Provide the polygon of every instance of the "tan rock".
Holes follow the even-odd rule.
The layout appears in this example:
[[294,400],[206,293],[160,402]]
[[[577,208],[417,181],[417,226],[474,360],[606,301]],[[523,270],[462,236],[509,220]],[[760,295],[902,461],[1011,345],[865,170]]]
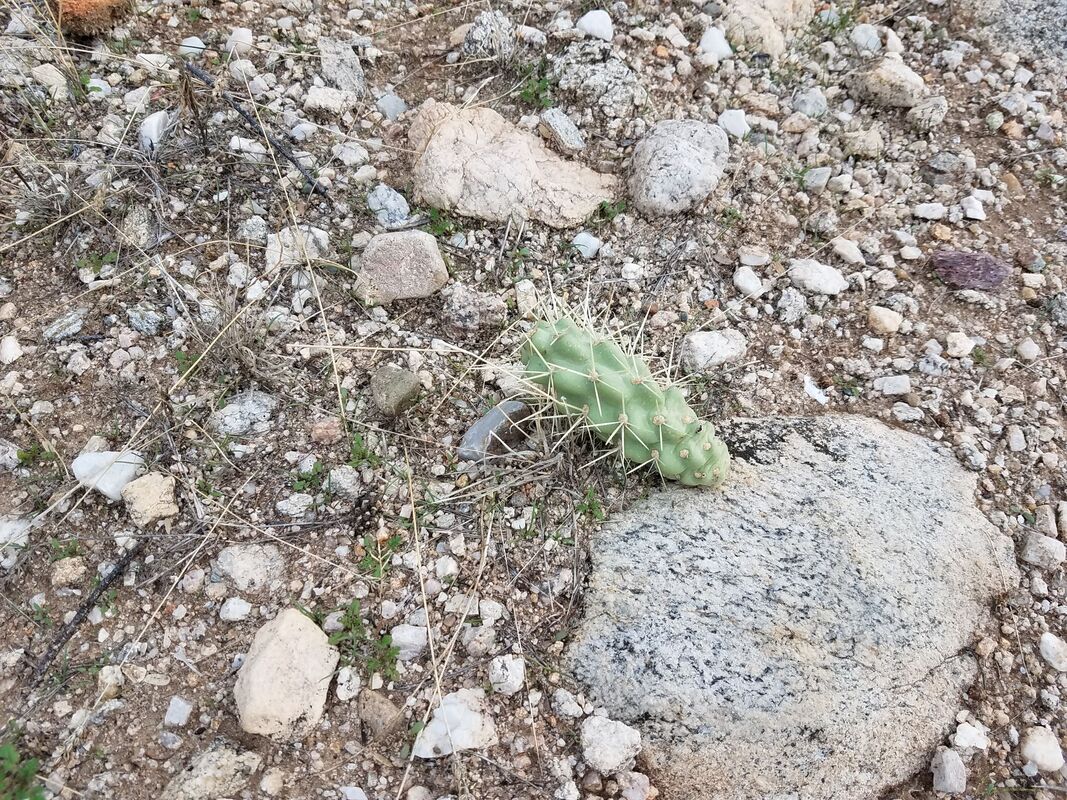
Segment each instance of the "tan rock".
[[291,741],[304,738],[312,731],[321,719],[333,673],[339,659],[338,649],[329,644],[326,634],[306,616],[294,608],[284,609],[275,619],[262,626],[256,635],[240,670],[233,690],[241,727],[246,732],[267,736],[277,741]]
[[129,483],[122,490],[122,497],[132,520],[138,527],[147,528],[161,520],[165,520],[177,515],[179,510],[174,498],[175,481],[173,477],[159,473],[150,473]]
[[617,178],[597,172],[577,162],[563,160],[534,135],[520,130],[494,111],[484,107],[463,108],[430,100],[423,103],[410,127],[409,140],[414,153],[413,179],[415,199],[421,204],[492,222],[503,222],[509,219],[534,219],[556,228],[570,227],[584,222],[603,201],[613,200],[619,188]]
[[868,315],[868,324],[872,331],[885,334],[892,334],[898,331],[903,321],[903,316],[899,313],[891,309],[875,305],[869,308]]
[[352,266],[358,273],[355,290],[356,294],[363,302],[374,305],[390,303],[397,300],[427,297],[442,288],[450,277],[435,238],[423,231],[413,230],[381,234],[373,237],[362,253],[353,257]]

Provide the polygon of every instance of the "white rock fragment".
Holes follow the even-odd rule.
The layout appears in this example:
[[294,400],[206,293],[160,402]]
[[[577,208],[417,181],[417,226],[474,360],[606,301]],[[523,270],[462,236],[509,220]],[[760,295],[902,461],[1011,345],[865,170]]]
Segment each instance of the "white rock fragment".
[[772,259],[771,254],[762,248],[750,245],[743,245],[738,248],[738,258],[740,263],[745,266],[754,267],[764,266],[770,263]]
[[234,27],[226,41],[224,51],[226,55],[236,55],[240,56],[248,53],[252,50],[254,42],[253,33],[250,29],[242,27]]
[[894,396],[905,395],[911,392],[911,382],[909,376],[905,375],[895,375],[876,378],[873,383],[874,389],[882,394],[886,396]]
[[681,358],[686,370],[691,373],[701,373],[743,357],[747,348],[747,340],[740,331],[733,329],[726,329],[717,331],[699,331],[688,334],[683,341]]
[[735,270],[733,276],[733,283],[744,298],[753,298],[757,297],[763,293],[763,282],[757,274],[751,267],[742,265]]
[[699,52],[712,58],[716,62],[730,58],[734,55],[723,29],[716,27],[709,27],[702,35],[698,45]]
[[864,264],[865,260],[862,252],[858,244],[852,240],[842,237],[835,237],[831,242],[834,252],[846,263],[852,265],[857,265]]
[[99,451],[79,454],[71,464],[71,472],[83,487],[96,490],[112,501],[118,502],[122,498],[122,489],[133,480],[144,465],[144,460],[134,451]]
[[796,288],[819,294],[836,295],[847,289],[848,284],[840,270],[812,259],[790,259],[788,270],[789,279]]
[[265,271],[269,275],[284,267],[308,267],[314,261],[325,256],[329,251],[329,234],[324,230],[310,225],[300,225],[287,227],[267,236],[267,244],[265,254]]
[[986,215],[982,202],[977,198],[973,196],[968,196],[961,199],[960,204],[965,218],[972,220],[981,221],[986,219]]
[[191,36],[183,39],[180,43],[177,49],[177,54],[181,57],[193,57],[198,56],[206,49],[206,45],[199,37]]
[[1015,351],[1018,358],[1022,361],[1029,363],[1033,362],[1040,358],[1041,354],[1041,349],[1033,339],[1029,337],[1016,345]]
[[232,597],[225,600],[220,609],[219,616],[224,621],[233,622],[240,621],[248,617],[251,611],[251,604],[242,598],[238,597]]
[[864,23],[856,26],[850,34],[850,39],[857,49],[872,53],[876,53],[882,49],[882,43],[877,28],[873,25]]
[[525,662],[522,656],[507,654],[494,657],[490,663],[488,672],[490,684],[495,692],[508,696],[513,695],[522,689],[525,679]]
[[273,544],[243,543],[228,546],[219,552],[215,562],[215,568],[220,575],[228,579],[235,589],[241,592],[257,592],[283,582],[285,574],[285,561],[278,547]]
[[303,109],[309,112],[335,117],[339,117],[353,110],[359,104],[359,96],[352,92],[332,87],[320,86],[312,86],[307,91],[304,97]]
[[1039,643],[1039,650],[1043,659],[1058,672],[1067,672],[1067,642],[1050,632],[1046,631],[1041,635]]
[[575,27],[587,35],[608,42],[612,41],[614,34],[613,24],[610,15],[602,9],[593,9],[585,14],[575,23]]
[[751,128],[747,121],[744,111],[739,109],[729,109],[722,112],[718,117],[717,124],[731,136],[736,139],[743,139],[750,133]]
[[946,352],[949,357],[956,358],[963,358],[969,355],[977,344],[969,336],[961,332],[951,332],[946,337]]
[[1026,730],[1021,739],[1020,750],[1023,758],[1039,770],[1045,772],[1056,772],[1064,766],[1065,761],[1057,736],[1046,726],[1035,726]]
[[960,794],[966,791],[967,772],[960,755],[950,748],[939,748],[931,763],[931,770],[933,778],[933,789],[938,792],[943,792],[949,794]]
[[444,696],[428,724],[417,735],[412,751],[415,756],[426,759],[437,758],[461,751],[490,747],[498,743],[495,725],[486,708],[483,690],[465,688]]
[[572,246],[583,259],[591,259],[595,257],[603,244],[602,240],[586,230],[577,234],[572,241]]
[[193,710],[193,706],[188,700],[176,695],[171,697],[164,719],[164,727],[182,727],[187,724]]
[[1049,570],[1056,569],[1064,560],[1067,555],[1067,546],[1053,538],[1031,530],[1025,535],[1020,557],[1023,561],[1038,567]]
[[661,216],[682,212],[702,203],[718,185],[729,154],[729,139],[722,127],[695,120],[667,120],[656,124],[637,144],[631,164],[629,187],[635,208],[646,215]]
[[588,765],[602,774],[608,775],[630,767],[641,746],[641,735],[639,731],[620,722],[614,721],[602,716],[589,716],[581,725],[581,743],[583,757]]
[[329,644],[326,634],[307,617],[296,609],[288,608],[259,629],[239,671],[234,688],[234,694],[241,726],[244,731],[268,736],[277,741],[290,741],[303,738],[317,725],[323,713],[332,674],[339,658],[338,650]]
[[410,661],[421,655],[428,643],[428,629],[424,626],[402,624],[391,628],[392,645],[398,649],[397,659],[404,662]]
[[931,202],[929,203],[922,203],[915,206],[912,211],[914,216],[921,219],[932,220],[939,220],[944,218],[947,213],[947,207],[943,204],[939,202]]
[[223,408],[215,411],[211,418],[211,426],[219,433],[229,436],[244,436],[254,433],[262,433],[268,430],[277,401],[274,397],[258,390],[251,390],[230,397]]
[[855,81],[856,88],[861,96],[879,105],[890,107],[910,108],[918,104],[926,94],[926,87],[923,78],[904,63],[898,54],[891,53],[884,56],[869,70],[858,75]]
[[990,743],[986,729],[979,723],[972,724],[967,722],[962,722],[957,727],[952,737],[952,745],[955,750],[965,756],[981,750],[986,750]]
[[23,355],[23,350],[18,341],[14,335],[9,335],[0,340],[0,364],[5,365],[9,365],[13,363]]
[[170,113],[166,111],[157,111],[147,116],[142,122],[138,130],[138,142],[141,150],[147,155],[152,156],[157,152],[163,140],[169,131],[172,123],[172,118]]

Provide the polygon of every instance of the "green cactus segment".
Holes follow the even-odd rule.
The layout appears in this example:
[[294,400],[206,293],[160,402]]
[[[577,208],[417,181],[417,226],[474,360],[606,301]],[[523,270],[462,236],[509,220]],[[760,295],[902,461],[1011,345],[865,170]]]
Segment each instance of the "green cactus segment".
[[699,419],[676,386],[661,387],[641,358],[626,354],[613,339],[598,336],[565,316],[553,322],[540,322],[524,346],[526,378],[545,389],[557,410],[571,417],[583,418],[586,426],[607,443],[617,446],[629,461],[656,466],[662,476],[689,485],[718,486],[725,478],[729,468],[729,455],[725,444],[716,437],[713,425]]

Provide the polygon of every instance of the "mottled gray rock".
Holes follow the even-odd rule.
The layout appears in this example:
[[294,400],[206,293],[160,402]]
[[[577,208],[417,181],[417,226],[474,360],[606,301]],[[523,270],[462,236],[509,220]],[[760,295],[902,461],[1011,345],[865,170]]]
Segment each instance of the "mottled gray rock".
[[165,315],[157,310],[148,301],[142,301],[136,305],[129,307],[126,312],[131,328],[145,335],[157,335],[160,327],[167,319]]
[[276,234],[268,234],[265,255],[265,267],[269,275],[281,268],[290,267],[307,267],[310,263],[326,254],[329,250],[329,234],[324,230],[310,225],[300,225],[283,228]]
[[629,188],[635,207],[643,213],[651,215],[667,215],[685,211],[704,201],[718,184],[729,154],[729,142],[726,133],[718,126],[695,120],[667,120],[657,124],[637,143],[632,161]]
[[720,430],[735,459],[733,474],[721,493],[680,489],[659,492],[615,518],[595,536],[585,614],[564,662],[611,718],[639,726],[648,760],[663,796],[717,800],[871,798],[928,766],[931,752],[958,711],[961,693],[974,677],[977,665],[968,651],[994,597],[1018,580],[1011,544],[974,506],[975,479],[938,445],[860,417],[826,416],[817,418],[738,421]]
[[421,386],[418,377],[410,371],[391,364],[377,369],[371,377],[370,384],[373,399],[375,404],[382,413],[390,417],[395,417],[411,406],[418,396]]
[[815,3],[811,0],[732,0],[723,10],[721,23],[731,42],[738,48],[745,48],[752,52],[762,52],[774,57],[784,54],[794,31],[806,25],[813,15]]
[[1011,267],[1003,262],[987,254],[960,251],[940,250],[931,255],[931,262],[936,273],[947,284],[956,288],[980,290],[992,290],[1001,285],[1011,273]]
[[328,37],[319,37],[317,43],[321,64],[322,76],[337,88],[349,92],[358,97],[365,97],[367,90],[365,76],[361,63],[351,44],[342,40]]
[[215,563],[215,568],[219,576],[227,578],[239,592],[256,592],[281,582],[285,576],[285,561],[278,547],[272,544],[243,543],[231,545],[220,551]]
[[250,390],[230,397],[225,406],[214,413],[211,418],[211,425],[220,433],[231,436],[244,436],[253,433],[262,433],[269,429],[272,416],[278,401],[269,394],[256,390]]
[[397,227],[406,223],[410,215],[410,207],[403,195],[385,184],[380,183],[367,195],[367,206],[375,215],[380,225],[390,229]]
[[204,752],[199,755],[183,770],[173,777],[162,792],[161,800],[214,800],[221,797],[238,795],[258,769],[262,760],[261,756],[252,751],[239,752],[236,745],[219,738]]
[[878,105],[892,107],[912,108],[922,100],[926,92],[926,87],[923,78],[906,65],[897,53],[889,53],[880,59],[871,69],[857,74],[853,82],[855,89],[860,96]]
[[444,314],[450,325],[458,331],[467,332],[474,332],[487,327],[499,327],[505,321],[507,310],[505,302],[495,293],[479,291],[462,283],[455,283],[444,307]]
[[636,73],[615,54],[611,44],[597,39],[588,39],[572,43],[552,64],[552,75],[561,91],[573,95],[579,107],[590,107],[608,119],[626,119],[632,117],[647,101],[648,95]]
[[446,284],[449,275],[435,238],[425,231],[411,230],[375,235],[363,250],[352,258],[352,268],[358,272],[355,293],[362,301],[369,304],[387,304],[397,300],[428,297]]
[[514,55],[516,47],[516,33],[514,25],[501,10],[487,10],[479,13],[468,28],[463,40],[462,51],[468,57],[506,62]]
[[459,446],[459,459],[466,461],[481,461],[493,455],[508,452],[509,447],[524,436],[519,424],[532,413],[530,407],[520,401],[512,400],[504,400],[479,419],[464,435]]
[[943,96],[933,96],[921,100],[907,112],[906,119],[917,131],[928,132],[938,127],[943,123],[949,108],[947,99]]
[[573,155],[585,149],[585,142],[580,131],[568,115],[559,108],[553,107],[540,113],[538,129],[541,135],[553,143],[560,152],[569,155]]
[[698,374],[712,370],[726,363],[738,360],[743,357],[747,348],[747,340],[740,331],[733,329],[726,329],[718,331],[698,331],[688,334],[682,341],[682,362],[687,372]]
[[60,317],[43,329],[43,337],[49,341],[60,341],[73,336],[82,330],[85,318],[88,314],[88,308],[80,308],[69,312]]
[[1049,303],[1048,309],[1050,318],[1056,325],[1063,328],[1067,328],[1067,292],[1060,292],[1052,297]]

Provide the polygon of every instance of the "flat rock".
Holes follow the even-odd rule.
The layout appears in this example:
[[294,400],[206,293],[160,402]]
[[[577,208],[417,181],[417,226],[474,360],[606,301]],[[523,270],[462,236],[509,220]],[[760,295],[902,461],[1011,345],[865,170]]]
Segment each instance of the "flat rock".
[[421,389],[421,384],[417,375],[409,370],[391,364],[387,364],[377,369],[371,376],[370,385],[373,400],[378,409],[388,417],[395,417],[413,405]]
[[629,188],[635,207],[643,213],[657,216],[673,214],[688,210],[704,201],[717,186],[729,155],[728,135],[718,126],[696,120],[668,120],[656,124],[636,145],[631,165]]
[[386,304],[399,300],[427,297],[442,288],[448,280],[449,275],[436,240],[432,235],[423,231],[411,230],[375,235],[363,251],[352,258],[352,267],[358,274],[355,291],[362,302],[374,305]]
[[503,222],[509,219],[534,219],[556,228],[569,227],[583,223],[603,201],[612,201],[619,185],[613,176],[601,174],[577,162],[566,161],[552,151],[536,136],[517,128],[486,106],[463,108],[430,100],[422,105],[410,127],[409,140],[414,153],[413,181],[415,198],[419,203],[492,222]]
[[743,357],[747,348],[747,340],[740,331],[733,329],[726,329],[718,331],[698,331],[688,334],[683,341],[681,358],[683,365],[689,373],[702,373]]
[[494,723],[486,708],[483,690],[464,688],[444,696],[429,722],[417,735],[412,751],[415,756],[426,759],[439,758],[459,751],[486,748],[497,744],[497,736]]
[[230,397],[224,407],[214,412],[211,418],[211,426],[221,434],[231,436],[243,436],[255,433],[262,433],[269,430],[273,414],[278,402],[273,396],[257,390],[250,390]]
[[364,97],[367,92],[364,70],[351,44],[342,40],[328,37],[320,37],[317,41],[321,65],[322,76],[336,88],[350,93],[356,97]]
[[961,694],[977,673],[969,650],[995,596],[1019,580],[1011,543],[973,506],[976,479],[936,444],[862,417],[834,416],[735,422],[719,430],[734,455],[736,470],[720,493],[677,489],[657,493],[614,518],[596,535],[584,617],[565,656],[565,664],[611,718],[639,727],[654,781],[665,797],[739,800],[790,797],[817,800],[872,798],[929,766],[930,755],[961,706]]
[[575,108],[587,108],[610,125],[631,118],[647,103],[648,95],[637,74],[617,55],[609,42],[591,38],[570,44],[566,50],[552,62],[550,77],[554,79],[559,90],[573,98]]
[[332,675],[339,658],[338,650],[329,644],[326,634],[306,616],[294,608],[287,608],[259,629],[237,675],[234,692],[241,728],[247,732],[268,736],[277,741],[290,741],[303,738],[317,725],[322,716]]
[[523,402],[515,400],[504,400],[484,415],[473,425],[467,431],[460,442],[458,454],[462,461],[481,461],[489,458],[493,455],[505,453],[510,450],[510,445],[523,438],[524,434],[519,424],[532,413],[532,409]]
[[943,281],[954,288],[984,290],[988,291],[999,287],[1011,273],[1011,267],[998,259],[983,253],[972,253],[961,251],[940,250],[931,255],[931,262],[936,273]]
[[220,551],[215,562],[215,570],[230,581],[234,588],[241,592],[258,592],[284,580],[285,574],[285,559],[277,546],[272,544],[242,543],[228,546]]

